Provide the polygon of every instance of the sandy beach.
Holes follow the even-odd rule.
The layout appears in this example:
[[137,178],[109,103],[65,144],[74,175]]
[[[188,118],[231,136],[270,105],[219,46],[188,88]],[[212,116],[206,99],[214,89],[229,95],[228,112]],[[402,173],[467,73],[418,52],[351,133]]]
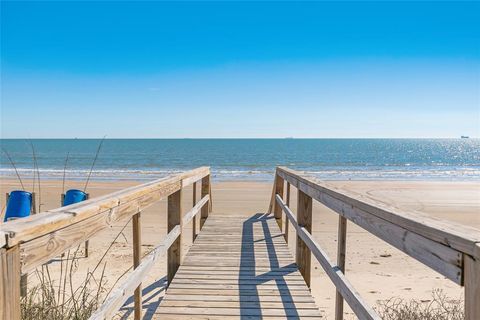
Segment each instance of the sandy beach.
[[[450,297],[459,299],[462,295],[462,288],[420,263],[349,222],[348,226],[346,274],[355,287],[370,304],[374,306],[377,301],[395,297],[429,301],[433,289],[441,289]],[[468,225],[480,229],[480,182],[392,181],[337,181],[331,183],[351,190],[406,210],[415,210],[440,218]],[[272,186],[270,182],[251,182],[245,181],[213,182],[213,215],[243,214],[247,216],[267,210]],[[106,287],[112,286],[115,281],[132,263],[131,225],[127,225],[108,253],[106,258],[108,269]],[[336,256],[336,237],[338,216],[318,203],[314,203],[313,235],[334,260]],[[142,240],[145,253],[162,240],[166,232],[166,204],[164,199],[142,213]],[[75,276],[76,280],[85,278],[85,270],[92,270],[99,259],[119,232],[125,225],[126,221],[122,221],[110,229],[102,232],[90,241],[90,257],[79,259],[78,270]],[[333,319],[335,294],[333,286],[316,261],[312,265],[312,292],[317,304],[328,319]],[[143,284],[145,301],[143,309],[154,311],[164,293],[163,288],[166,271],[166,263],[162,261],[157,264],[148,281]],[[45,180],[42,184],[42,211],[59,207],[62,181]],[[93,180],[87,189],[91,197],[100,196],[141,182],[133,181],[99,182]],[[1,187],[2,194],[20,187],[16,180],[2,180]],[[183,246],[185,254],[191,243],[191,224],[184,226]],[[192,190],[187,188],[183,195],[183,212],[189,211],[192,201]],[[84,182],[80,181],[67,181],[66,188],[82,188]],[[293,254],[295,247],[295,232],[291,228],[289,245]],[[59,259],[48,264],[54,274],[58,271]],[[296,191],[292,189],[292,208],[295,212]],[[131,304],[122,310],[131,314]],[[23,182],[27,188],[33,184],[28,180]],[[6,204],[3,196],[0,202],[2,209]],[[30,275],[30,281],[35,281],[35,275]]]

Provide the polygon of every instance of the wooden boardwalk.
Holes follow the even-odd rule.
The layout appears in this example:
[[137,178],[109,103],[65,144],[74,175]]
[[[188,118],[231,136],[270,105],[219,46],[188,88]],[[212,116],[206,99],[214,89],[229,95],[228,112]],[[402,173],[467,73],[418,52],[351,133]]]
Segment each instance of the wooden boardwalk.
[[284,319],[321,318],[320,312],[316,305],[306,284],[297,267],[281,232],[272,215],[257,214],[249,217],[213,215],[209,217],[181,264],[158,309],[155,318],[164,319]]

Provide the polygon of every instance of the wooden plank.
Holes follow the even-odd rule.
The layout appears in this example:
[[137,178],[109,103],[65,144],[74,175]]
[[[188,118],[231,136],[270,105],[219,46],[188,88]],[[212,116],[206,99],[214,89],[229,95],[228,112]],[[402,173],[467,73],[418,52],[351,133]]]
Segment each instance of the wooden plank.
[[228,281],[233,280],[237,282],[240,280],[254,280],[263,282],[268,281],[280,280],[284,280],[288,282],[304,282],[303,278],[296,274],[285,274],[281,273],[274,275],[269,274],[267,275],[240,275],[239,273],[235,273],[219,274],[215,272],[210,274],[203,272],[193,273],[188,273],[183,270],[179,270],[176,275],[175,280],[179,280],[179,281],[183,279],[196,281],[197,280],[209,280],[217,282],[224,281]]
[[0,320],[20,320],[21,316],[21,312],[20,301],[21,297],[20,292],[20,250],[18,246],[9,249],[1,248],[0,251]]
[[[133,260],[134,269],[138,268],[140,264],[141,257],[142,253],[141,240],[141,213],[139,212],[133,216],[132,220],[133,234]],[[137,287],[134,292],[134,320],[140,320],[142,315],[142,284],[140,283]]]
[[167,290],[167,294],[179,294],[202,295],[210,295],[233,296],[285,296],[289,297],[294,296],[304,296],[311,297],[311,293],[307,290],[291,291],[287,288],[280,288],[258,289],[246,289],[239,292],[239,290],[233,289],[220,290],[216,289],[192,288],[177,288],[173,286]]
[[[464,255],[464,259],[465,277],[464,281],[465,291],[465,320],[473,320],[480,319],[480,260],[472,257],[468,255]],[[480,244],[477,244],[477,245],[480,250]]]
[[[458,284],[461,284],[463,271],[462,264],[462,253],[451,247],[424,237],[424,236],[407,230],[402,227],[356,207],[352,206],[325,193],[321,193],[315,198],[328,207],[369,232],[438,272]],[[309,193],[315,195],[315,191]],[[300,185],[300,189],[304,188]]]
[[453,222],[436,218],[417,211],[406,211],[378,201],[351,191],[340,189],[314,178],[305,176],[301,173],[284,167],[277,167],[277,174],[318,201],[325,204],[321,196],[325,194],[332,198],[337,200],[352,208],[352,210],[358,209],[371,215],[378,217],[409,231],[423,236],[423,237],[450,247],[463,253],[468,254],[474,257],[480,258],[480,252],[476,252],[475,244],[480,242],[480,230]]
[[[308,302],[304,303],[300,302],[295,303],[293,302],[271,302],[249,301],[231,301],[227,302],[223,301],[208,301],[208,308],[249,308],[270,309],[309,309],[318,310],[318,309],[314,302]],[[184,301],[182,300],[180,301],[176,300],[167,299],[162,303],[162,307],[185,307],[194,308],[205,307],[205,302],[201,301],[192,301],[188,300]]]
[[202,208],[208,203],[209,199],[209,195],[208,194],[202,198],[188,213],[183,216],[183,224],[185,225],[189,223],[192,219],[195,219],[195,217]]
[[190,295],[186,294],[182,295],[177,295],[170,292],[162,299],[165,301],[198,301],[205,302],[209,301],[228,302],[238,302],[242,301],[249,302],[281,302],[283,301],[289,303],[314,303],[314,299],[310,296],[268,296],[242,296],[236,295],[232,296],[214,295]]
[[[161,314],[159,318],[154,318],[152,319],[170,320],[174,319],[175,320],[181,319],[182,320],[240,320],[238,319],[245,320],[257,320],[260,318],[257,315],[253,316],[242,315],[241,317],[237,316],[217,315],[201,315],[167,314]],[[261,319],[274,320],[302,320],[321,319],[325,319],[320,316],[313,316],[315,317],[307,316],[278,316],[262,315]]]
[[105,301],[94,313],[90,318],[90,320],[100,320],[112,318],[143,280],[144,278],[149,272],[154,265],[158,258],[164,255],[168,249],[180,235],[181,230],[179,225],[176,225],[167,235],[162,243],[154,248],[147,256],[142,259],[139,265],[117,288],[112,291]]
[[[201,197],[203,198],[208,195],[210,194],[210,176],[206,176],[202,178],[201,185]],[[201,210],[200,225],[200,229],[201,231],[208,217],[209,213],[209,207],[207,207],[203,206]]]
[[[88,257],[89,255],[89,240],[85,241],[84,247],[85,249],[85,257]],[[86,199],[87,201],[90,197],[90,195],[88,192],[86,195]]]
[[[339,214],[338,229],[337,252],[337,265],[342,273],[345,274],[346,249],[347,224],[347,219]],[[335,317],[336,320],[343,320],[343,298],[340,292],[337,290],[336,294]]]
[[[283,198],[284,188],[284,179],[277,175],[276,174],[274,183],[275,189],[275,198],[278,194],[281,198]],[[274,216],[280,230],[282,230],[282,211],[280,207],[277,203],[278,202],[274,201]]]
[[[192,223],[192,243],[194,242],[197,236],[197,221],[196,214],[193,218]],[[192,207],[195,207],[196,203],[197,184],[198,183],[194,182],[192,188]]]
[[202,308],[174,307],[163,306],[158,309],[156,313],[159,314],[192,315],[210,315],[233,316],[256,316],[260,318],[266,316],[308,316],[319,317],[319,313],[318,310],[306,309],[271,309],[249,308],[210,308],[206,307]]
[[[168,233],[174,228],[178,226],[182,229],[181,202],[181,190],[180,190],[168,196],[167,221]],[[179,237],[174,241],[168,250],[167,274],[167,278],[169,285],[174,277],[180,265],[181,261],[181,232]]]
[[[289,220],[287,217],[285,220],[285,228],[284,237],[287,244],[288,244],[289,240]],[[290,191],[291,187],[289,182],[287,182],[286,197],[286,206],[289,207],[290,205]]]
[[[312,229],[312,198],[300,190],[298,190],[297,205],[297,221],[298,225],[304,227],[310,233]],[[302,239],[297,235],[296,248],[296,262],[299,267],[300,272],[303,276],[308,287],[310,287],[311,275],[311,254],[309,249]],[[281,206],[276,202],[281,211],[282,210]]]
[[7,234],[6,236],[5,232],[0,231],[0,248],[1,248],[5,247],[7,242],[6,240]]
[[202,167],[180,174],[160,179],[137,186],[125,189],[103,196],[91,199],[64,207],[47,211],[21,219],[14,220],[0,225],[0,231],[4,232],[8,235],[7,244],[10,247],[22,242],[26,242],[69,226],[88,218],[107,212],[113,212],[112,216],[121,215],[122,211],[119,207],[129,206],[130,201],[138,205],[137,212],[143,210],[162,198],[188,185],[190,180],[200,179],[209,175],[209,167]]

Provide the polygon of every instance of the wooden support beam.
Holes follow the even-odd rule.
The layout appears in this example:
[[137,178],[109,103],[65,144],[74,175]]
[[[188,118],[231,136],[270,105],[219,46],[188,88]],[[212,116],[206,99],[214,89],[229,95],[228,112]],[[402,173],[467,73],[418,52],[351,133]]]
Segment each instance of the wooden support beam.
[[[168,196],[167,222],[168,228],[168,232],[172,231],[178,224],[182,230],[181,203],[181,190],[179,190]],[[174,277],[180,265],[181,253],[181,231],[179,236],[172,244],[168,250],[168,257],[167,274],[168,284],[170,284]],[[202,192],[203,190],[203,184],[202,186]],[[202,212],[203,214],[203,207]]]
[[[465,320],[475,320],[480,319],[480,260],[475,259],[468,255],[464,255],[464,276],[465,298]],[[478,249],[480,250],[480,244],[477,244]]]
[[[206,196],[208,194],[210,194],[210,175],[209,175],[202,178],[201,187],[201,196],[202,198]],[[205,222],[208,217],[211,206],[211,204],[210,206],[211,200],[208,206],[206,206],[202,207],[201,211],[200,226],[200,230],[202,229]]]
[[182,217],[182,225],[187,225],[193,218],[194,220],[196,216],[201,210],[204,206],[208,206],[209,199],[209,195],[206,195],[206,196],[199,200],[193,208]]
[[[89,240],[86,240],[85,243],[85,257],[88,257],[89,255]],[[90,197],[88,193],[86,195],[86,199],[87,201]]]
[[[134,269],[136,269],[140,264],[142,256],[141,247],[141,213],[139,212],[132,217],[133,236],[133,259]],[[134,320],[140,320],[142,316],[142,284],[140,283],[134,292]]]
[[[197,234],[196,235],[197,223],[196,224],[197,219],[196,216],[194,216],[192,222],[192,243],[195,241]],[[198,183],[194,182],[192,188],[193,188],[192,195],[192,207],[195,207],[196,203],[196,198],[197,184]]]
[[37,213],[36,206],[36,193],[34,192],[32,192],[32,196],[31,211],[32,214],[36,214]]
[[[347,220],[344,216],[339,215],[338,229],[337,258],[337,265],[342,273],[345,274],[346,249]],[[335,318],[335,320],[343,320],[343,304],[344,300],[340,292],[337,289],[336,295]]]
[[[276,174],[275,181],[275,195],[277,194],[282,198],[283,198],[284,188],[284,179],[277,175]],[[281,208],[276,201],[274,201],[274,216],[279,227],[281,231],[282,229],[282,210]],[[274,198],[273,200],[275,200],[275,197]]]
[[[300,190],[298,190],[297,211],[297,221],[299,226],[305,228],[310,234],[312,231],[312,198]],[[296,252],[296,262],[303,277],[308,287],[310,287],[311,271],[311,254],[310,250],[297,233]],[[283,209],[278,205],[281,211]]]
[[0,320],[21,320],[20,294],[20,249],[18,245],[8,249],[4,248],[0,249]]
[[[286,217],[285,222],[285,230],[284,237],[287,244],[288,244],[289,240],[289,221],[288,217]],[[290,205],[290,184],[291,183],[287,182],[286,195],[286,204],[288,208]]]

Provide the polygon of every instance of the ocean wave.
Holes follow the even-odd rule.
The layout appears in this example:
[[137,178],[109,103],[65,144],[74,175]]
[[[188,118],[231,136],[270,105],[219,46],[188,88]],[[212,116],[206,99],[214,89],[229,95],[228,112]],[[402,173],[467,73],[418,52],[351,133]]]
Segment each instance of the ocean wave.
[[[364,169],[356,168],[327,168],[323,169],[315,168],[297,168],[305,171],[311,175],[324,180],[469,180],[480,181],[480,168],[476,167],[418,167],[406,166],[402,168],[394,167],[384,168],[380,167]],[[186,170],[177,168],[148,170],[140,169],[100,169],[92,171],[92,180],[151,180],[182,172]],[[269,181],[273,179],[274,172],[274,168],[268,169],[237,168],[233,169],[218,168],[212,167],[212,177],[216,180],[246,180]],[[41,179],[62,179],[64,174],[64,169],[46,168],[39,168]],[[90,171],[86,169],[69,169],[65,171],[65,179],[78,180],[85,179]],[[0,177],[9,178],[14,178],[16,174],[14,169],[10,168],[0,168]],[[22,178],[32,178],[34,171],[30,168],[18,168],[18,172]]]

